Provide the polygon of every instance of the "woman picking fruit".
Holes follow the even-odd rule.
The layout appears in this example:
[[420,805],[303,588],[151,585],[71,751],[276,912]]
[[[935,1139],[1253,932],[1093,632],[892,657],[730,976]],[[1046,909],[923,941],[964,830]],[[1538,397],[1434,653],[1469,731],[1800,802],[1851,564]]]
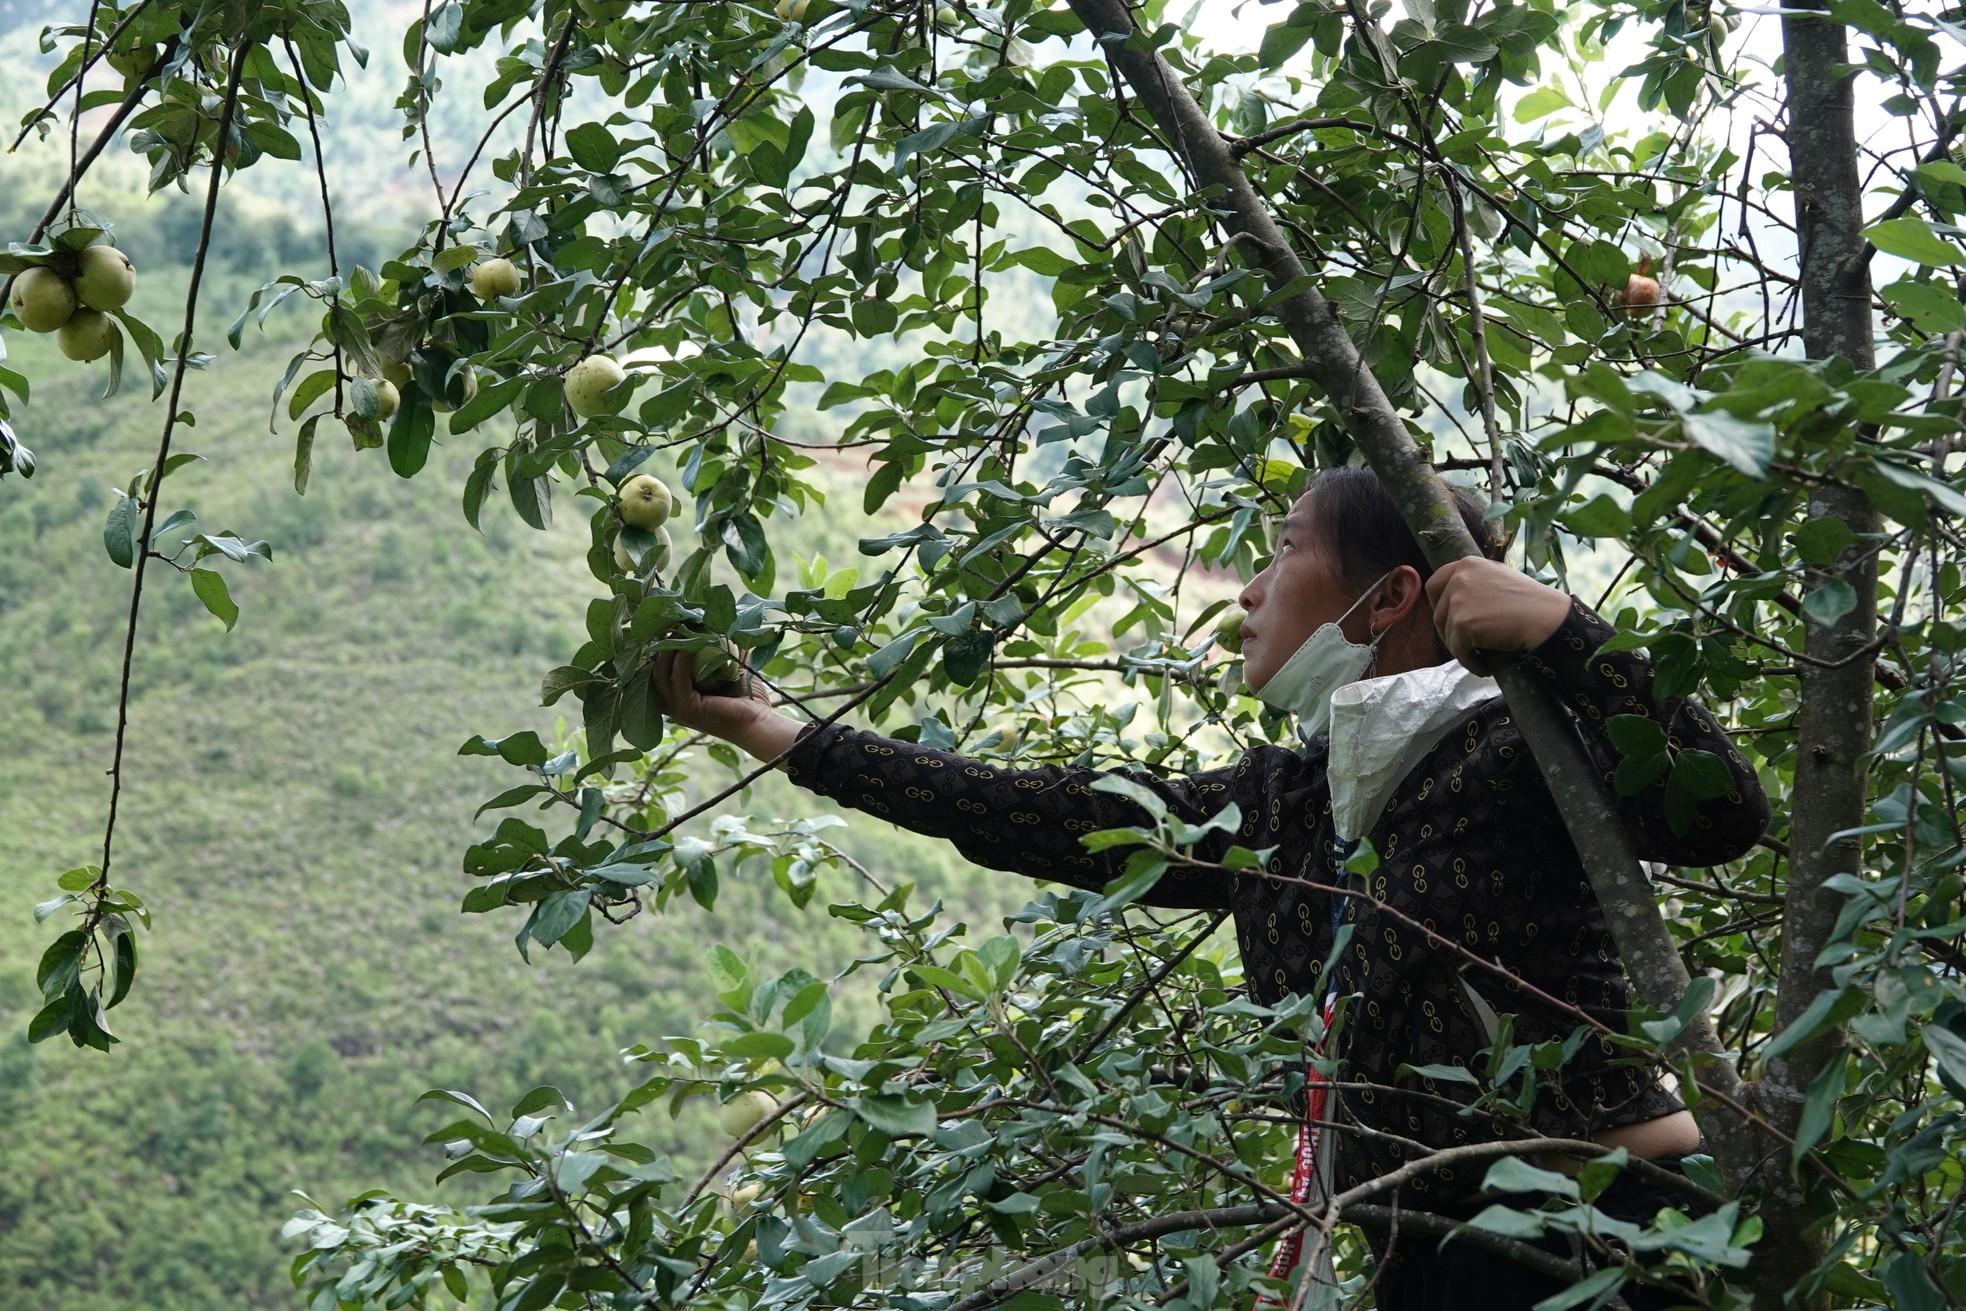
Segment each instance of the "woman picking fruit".
[[[1294,714],[1302,744],[1249,748],[1229,767],[1176,778],[1127,777],[1158,794],[1174,818],[1197,825],[1233,802],[1241,808],[1239,831],[1208,833],[1143,899],[1147,905],[1232,910],[1246,977],[1254,999],[1272,1005],[1290,994],[1317,996],[1348,1007],[1333,1055],[1341,1061],[1343,1092],[1310,1117],[1300,1138],[1298,1195],[1325,1172],[1340,1190],[1426,1158],[1431,1152],[1522,1133],[1521,1126],[1461,1110],[1475,1090],[1453,1079],[1431,1079],[1407,1067],[1481,1067],[1500,1015],[1514,1014],[1513,1043],[1564,1042],[1588,1016],[1617,1033],[1625,1032],[1628,990],[1615,945],[1560,817],[1483,654],[1513,651],[1559,691],[1597,765],[1609,777],[1619,758],[1606,735],[1614,716],[1645,716],[1678,752],[1709,752],[1728,780],[1723,792],[1669,815],[1661,775],[1638,795],[1616,799],[1641,857],[1676,865],[1714,865],[1744,854],[1765,831],[1770,810],[1754,773],[1716,720],[1693,701],[1659,696],[1642,654],[1599,650],[1615,630],[1579,600],[1532,580],[1492,557],[1431,568],[1383,487],[1368,470],[1323,473],[1278,528],[1276,554],[1239,594],[1246,682],[1268,705]],[[974,863],[1093,890],[1117,877],[1128,848],[1087,851],[1080,834],[1151,821],[1132,800],[1092,788],[1096,770],[1049,766],[1019,770],[832,723],[802,724],[775,711],[767,694],[706,696],[693,688],[683,653],[664,653],[656,684],[672,720],[734,743],[820,795],[950,842]],[[1620,1148],[1669,1165],[1698,1147],[1696,1126],[1652,1068],[1617,1059],[1610,1043],[1587,1037],[1537,1088],[1528,1126],[1536,1134]],[[1472,1242],[1404,1239],[1397,1252],[1382,1249],[1375,1294],[1379,1306],[1528,1308],[1559,1285]],[[1477,1196],[1486,1165],[1437,1165],[1373,1201],[1467,1218],[1492,1199]],[[1671,1198],[1626,1170],[1596,1202],[1600,1210],[1642,1224]],[[1263,870],[1210,869],[1231,845],[1273,850]],[[1348,874],[1347,857],[1361,839],[1379,856],[1370,874]],[[1489,536],[1480,508],[1470,496],[1456,496],[1477,541]],[[1633,1307],[1653,1305],[1643,1287],[1623,1294]],[[1311,1118],[1349,1132],[1325,1132],[1316,1144]],[[1292,1246],[1278,1256],[1278,1275],[1296,1259]]]

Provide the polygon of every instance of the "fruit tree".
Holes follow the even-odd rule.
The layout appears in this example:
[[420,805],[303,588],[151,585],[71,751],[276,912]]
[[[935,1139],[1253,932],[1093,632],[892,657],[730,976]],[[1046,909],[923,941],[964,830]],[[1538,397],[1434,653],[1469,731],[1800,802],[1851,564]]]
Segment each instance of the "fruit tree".
[[[1966,846],[1962,437],[1961,32],[1956,11],[1847,1],[1757,9],[1669,0],[1296,0],[1280,4],[870,0],[425,0],[390,51],[361,50],[338,3],[92,2],[47,26],[59,61],[23,131],[68,137],[69,173],[35,231],[11,234],[5,339],[40,332],[117,388],[132,350],[157,405],[155,455],[108,514],[101,577],[130,584],[123,671],[166,654],[138,620],[172,565],[228,628],[239,615],[225,579],[280,545],[199,527],[182,503],[204,351],[248,349],[247,318],[302,304],[319,328],[274,388],[303,496],[319,442],[342,443],[415,479],[438,440],[474,446],[458,531],[494,514],[588,525],[586,641],[541,672],[541,700],[579,723],[554,742],[512,717],[462,745],[485,762],[497,830],[464,851],[464,912],[508,919],[521,949],[583,953],[629,914],[687,918],[737,869],[768,869],[791,907],[864,927],[867,951],[839,977],[759,976],[723,947],[707,954],[719,1008],[696,1036],[648,1035],[633,1092],[582,1117],[544,1087],[497,1115],[468,1090],[443,1090],[445,1175],[485,1173],[482,1204],[452,1209],[372,1193],[288,1223],[312,1307],[433,1305],[489,1288],[499,1308],[902,1304],[1242,1306],[1266,1291],[1269,1243],[1308,1227],[1358,1293],[1372,1278],[1363,1230],[1447,1231],[1366,1191],[1309,1209],[1280,1191],[1312,1000],[1256,1006],[1208,913],[1151,919],[1134,904],[1199,837],[1119,769],[1193,773],[1288,732],[1234,680],[1233,586],[1267,559],[1272,522],[1318,468],[1361,462],[1379,471],[1438,564],[1473,549],[1442,521],[1443,475],[1476,487],[1521,565],[1597,603],[1677,694],[1723,712],[1775,800],[1776,826],[1750,856],[1707,872],[1641,868],[1554,703],[1509,666],[1497,673],[1585,860],[1642,1004],[1609,1042],[1672,1071],[1707,1136],[1687,1202],[1622,1238],[1664,1259],[1641,1270],[1606,1247],[1592,1201],[1627,1161],[1614,1151],[1570,1178],[1508,1153],[1481,1164],[1518,1201],[1483,1214],[1474,1240],[1532,1261],[1524,1237],[1574,1235],[1572,1306],[1662,1282],[1691,1304],[1956,1306],[1966,1301]],[[736,812],[759,764],[717,744],[718,778],[677,763],[698,742],[665,720],[650,662],[687,648],[706,687],[761,679],[784,704],[931,745],[1100,768],[1140,821],[1084,840],[1133,851],[1103,894],[1036,889],[1016,931],[965,940],[894,871],[853,861],[816,810],[768,831]],[[109,1049],[150,909],[114,859],[126,721],[119,716],[100,854],[51,882],[32,1036]],[[404,159],[428,197],[379,268],[343,257],[323,154],[344,69],[400,59]],[[325,233],[316,267],[274,270],[243,305],[209,304],[202,275],[228,176],[284,167],[316,175]],[[126,149],[203,204],[179,321],[140,320],[114,214],[89,209],[91,164]],[[1520,1117],[1567,1044],[1516,1044],[1504,1023],[1482,1069],[1425,1068],[1489,1114]],[[1628,719],[1614,786],[1689,807],[1716,787],[1713,759]],[[716,1103],[730,1143],[701,1175],[635,1142],[637,1112]],[[34,495],[35,414],[26,373],[0,364],[1,496]],[[910,526],[861,535],[852,565],[792,558],[803,524],[900,507]],[[462,101],[483,124],[475,150],[439,158],[428,131],[434,106]],[[850,974],[876,988],[882,1015],[866,1032],[835,1032],[831,999]],[[860,502],[822,504],[821,461],[855,469]],[[1259,866],[1264,852],[1231,848],[1221,877]]]

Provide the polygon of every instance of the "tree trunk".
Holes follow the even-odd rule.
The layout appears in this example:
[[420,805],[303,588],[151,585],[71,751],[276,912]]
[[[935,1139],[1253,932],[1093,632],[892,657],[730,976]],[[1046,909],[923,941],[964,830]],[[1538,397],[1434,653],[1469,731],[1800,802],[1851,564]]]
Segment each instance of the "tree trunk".
[[[1822,884],[1837,872],[1861,870],[1860,841],[1829,836],[1865,823],[1866,757],[1871,741],[1874,656],[1854,657],[1875,639],[1877,564],[1863,537],[1877,528],[1868,497],[1856,489],[1823,482],[1810,497],[1811,515],[1842,520],[1859,538],[1818,583],[1841,579],[1855,591],[1855,608],[1831,626],[1805,619],[1805,661],[1800,668],[1801,694],[1776,1032],[1794,1022],[1831,980],[1814,965],[1840,911],[1840,899],[1823,892]],[[1805,351],[1812,360],[1841,355],[1861,371],[1874,368],[1871,296],[1853,118],[1853,90],[1844,27],[1799,13],[1795,0],[1786,0],[1782,26],[1788,117],[1786,133],[1795,203]],[[1765,1163],[1758,1179],[1765,1191],[1761,1212],[1766,1227],[1758,1307],[1828,1306],[1826,1295],[1792,1300],[1790,1290],[1825,1256],[1824,1236],[1812,1227],[1804,1183],[1784,1152]],[[1777,1128],[1794,1135],[1811,1087],[1819,1080],[1840,1080],[1843,1030],[1836,1026],[1769,1061],[1755,1091],[1758,1105]],[[1825,669],[1812,661],[1849,663]]]

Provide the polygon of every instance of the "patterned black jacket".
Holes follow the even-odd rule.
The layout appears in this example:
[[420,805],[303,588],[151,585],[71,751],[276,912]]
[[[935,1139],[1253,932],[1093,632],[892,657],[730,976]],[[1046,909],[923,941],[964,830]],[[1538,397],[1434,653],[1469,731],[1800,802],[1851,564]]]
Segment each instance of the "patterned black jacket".
[[[1343,1188],[1390,1170],[1409,1157],[1399,1138],[1439,1147],[1523,1133],[1498,1117],[1458,1109],[1474,1092],[1460,1080],[1399,1073],[1403,1065],[1480,1067],[1494,1014],[1513,1014],[1515,1043],[1567,1038],[1580,1022],[1410,925],[1413,920],[1621,1033],[1626,1030],[1627,982],[1603,916],[1554,802],[1501,698],[1479,705],[1406,775],[1367,836],[1381,863],[1342,904],[1352,935],[1336,966],[1343,1009],[1340,1080],[1373,1085],[1344,1091],[1338,1116],[1378,1131],[1343,1135],[1336,1181]],[[1134,801],[1089,787],[1098,771],[1057,767],[1009,768],[838,725],[805,725],[784,764],[793,780],[828,798],[949,842],[976,864],[1096,890],[1120,873],[1130,848],[1088,853],[1079,838],[1090,831],[1151,822]],[[1239,834],[1212,833],[1195,848],[1196,859],[1218,863],[1232,841],[1254,850],[1275,847],[1265,873],[1172,866],[1142,901],[1157,907],[1232,909],[1247,981],[1257,1001],[1324,993],[1323,967],[1333,945],[1332,893],[1274,876],[1342,883],[1325,774],[1326,739],[1302,747],[1256,746],[1227,768],[1168,779],[1121,771],[1165,799],[1173,815],[1199,823],[1233,801],[1242,808]],[[1579,600],[1562,623],[1525,661],[1558,688],[1607,781],[1619,758],[1603,727],[1614,714],[1648,715],[1664,725],[1672,749],[1705,749],[1727,763],[1733,790],[1698,806],[1690,832],[1676,836],[1665,819],[1665,778],[1618,804],[1642,859],[1684,866],[1716,865],[1743,855],[1765,831],[1770,809],[1754,773],[1711,714],[1691,700],[1655,698],[1651,665],[1637,652],[1596,652],[1615,630]],[[1539,1133],[1573,1138],[1678,1111],[1683,1104],[1645,1067],[1614,1061],[1610,1046],[1591,1038],[1534,1095],[1528,1122]],[[1485,1166],[1419,1178],[1404,1191],[1409,1205],[1463,1197],[1478,1185]]]

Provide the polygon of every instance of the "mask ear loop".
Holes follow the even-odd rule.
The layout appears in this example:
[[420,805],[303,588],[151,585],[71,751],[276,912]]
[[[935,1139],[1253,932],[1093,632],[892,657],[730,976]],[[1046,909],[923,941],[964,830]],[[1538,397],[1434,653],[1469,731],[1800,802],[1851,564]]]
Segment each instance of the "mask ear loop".
[[[1369,644],[1370,652],[1367,664],[1361,678],[1366,680],[1376,675],[1376,662],[1381,644],[1388,630],[1383,630],[1372,636]],[[1377,589],[1394,571],[1390,569],[1364,591],[1348,610],[1347,614]]]

